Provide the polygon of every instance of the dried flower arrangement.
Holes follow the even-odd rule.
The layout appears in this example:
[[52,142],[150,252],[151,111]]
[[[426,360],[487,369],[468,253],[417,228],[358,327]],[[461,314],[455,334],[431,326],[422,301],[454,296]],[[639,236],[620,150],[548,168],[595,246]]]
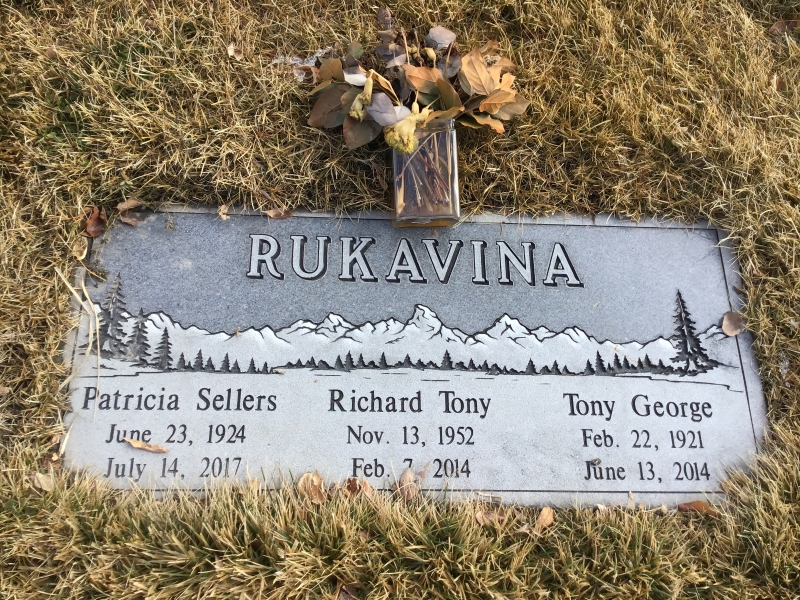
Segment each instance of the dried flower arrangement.
[[398,218],[423,216],[423,222],[429,223],[439,217],[458,216],[455,134],[451,132],[453,121],[472,128],[488,127],[499,133],[504,132],[503,122],[523,114],[530,103],[514,89],[513,62],[500,54],[497,42],[492,41],[465,54],[458,52],[455,33],[441,26],[432,27],[422,40],[416,27],[406,30],[396,25],[389,9],[383,8],[377,11],[376,20],[384,29],[376,33],[381,43],[368,54],[359,42],[352,42],[345,48],[335,46],[321,59],[318,67],[302,67],[305,78],[318,85],[309,93],[315,102],[307,123],[320,129],[343,126],[345,145],[351,149],[367,144],[383,132],[385,140],[395,151],[395,186]]

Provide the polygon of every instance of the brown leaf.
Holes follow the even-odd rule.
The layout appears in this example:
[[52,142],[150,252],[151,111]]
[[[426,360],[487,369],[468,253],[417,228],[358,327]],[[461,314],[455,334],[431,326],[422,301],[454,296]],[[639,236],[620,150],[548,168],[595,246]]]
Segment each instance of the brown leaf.
[[329,80],[344,81],[344,74],[342,64],[339,58],[332,57],[324,60],[319,68],[319,75],[322,80]]
[[782,35],[787,33],[791,33],[798,25],[798,19],[794,18],[792,19],[783,19],[779,20],[772,25],[769,32],[774,35]]
[[355,586],[349,585],[344,585],[340,588],[338,596],[338,600],[356,600],[357,589]]
[[466,92],[471,96],[476,94],[488,96],[495,88],[495,83],[486,66],[479,50],[474,49],[462,57],[462,67],[458,74],[459,81]]
[[378,84],[381,88],[396,104],[400,104],[400,101],[394,91],[393,87],[389,81],[379,74],[373,71],[372,78],[374,82]]
[[351,86],[339,84],[332,87],[323,93],[316,102],[310,113],[308,121],[309,126],[320,128],[332,128],[343,124],[345,115],[342,111],[341,99],[343,94],[352,87]]
[[514,117],[524,114],[528,107],[530,102],[522,96],[516,93],[515,98],[515,102],[502,106],[493,116],[496,118],[504,120],[509,120]]
[[356,66],[354,67],[349,67],[343,70],[345,81],[354,86],[364,87],[366,80],[366,71],[360,66]]
[[363,542],[369,541],[370,537],[369,533],[366,531],[363,531],[363,530],[359,532],[359,537]]
[[401,498],[408,502],[418,495],[419,489],[415,481],[415,473],[408,467],[401,475],[397,483],[396,489]]
[[33,486],[46,492],[52,492],[55,487],[55,479],[52,473],[40,473],[38,472],[32,475],[31,481]]
[[347,55],[355,59],[360,58],[364,53],[364,49],[359,41],[351,41],[348,45],[346,51],[347,51]]
[[448,29],[441,26],[437,26],[430,29],[424,41],[432,48],[436,50],[442,50],[448,48],[456,39],[456,34]]
[[122,202],[117,205],[117,210],[121,212],[134,209],[139,207],[145,204],[137,198],[133,197],[126,200]]
[[298,492],[302,498],[309,499],[313,504],[323,504],[327,499],[327,493],[325,489],[323,479],[316,470],[314,473],[306,472],[300,479],[297,484]]
[[501,121],[495,119],[488,115],[484,115],[479,113],[475,113],[472,115],[476,122],[489,127],[498,133],[503,133],[505,130],[503,125]]
[[354,498],[361,493],[361,486],[360,482],[357,478],[353,477],[345,480],[344,484],[341,488],[344,494],[350,498]]
[[139,223],[138,219],[135,217],[131,211],[123,211],[119,213],[119,217],[122,222],[128,225],[136,227]]
[[500,57],[488,70],[496,86],[499,86],[501,81],[502,75],[507,73],[517,67],[516,65],[506,57]]
[[499,86],[499,89],[502,89],[512,91],[513,83],[516,77],[510,73],[506,73],[502,75]]
[[436,81],[436,83],[440,93],[441,102],[445,109],[464,106],[457,92],[447,79],[441,78]]
[[481,129],[483,126],[475,120],[474,114],[470,113],[463,113],[457,118],[457,122],[466,127],[474,129]]
[[87,254],[88,248],[88,238],[80,234],[76,239],[71,248],[73,256],[78,260],[83,260]]
[[218,208],[218,215],[220,219],[224,221],[229,219],[228,212],[229,208],[225,203]]
[[238,61],[241,61],[243,58],[243,51],[236,46],[235,42],[231,42],[227,49],[228,55],[230,58],[234,58]]
[[516,93],[505,90],[499,89],[494,91],[480,103],[479,108],[480,111],[492,114],[496,113],[501,108],[505,105],[515,102]]
[[456,76],[461,67],[461,56],[452,52],[449,58],[446,56],[438,61],[437,68],[444,73],[445,77],[449,79]]
[[496,55],[499,50],[499,45],[497,41],[489,40],[480,50],[480,54]]
[[303,65],[295,67],[295,72],[300,74],[299,76],[303,82],[310,80],[313,85],[317,85],[317,82],[321,80],[320,72],[318,68],[314,66]]
[[133,447],[133,448],[142,450],[153,453],[168,453],[170,449],[156,444],[152,444],[137,440],[132,439],[127,437],[122,439]]
[[343,132],[345,143],[348,149],[354,149],[367,144],[377,138],[383,130],[383,127],[374,120],[370,118],[366,118],[360,122],[348,115],[345,119],[344,123]]
[[707,502],[700,500],[690,502],[677,505],[677,510],[680,512],[699,512],[699,513],[714,517],[718,516],[718,512]]
[[551,507],[544,506],[541,510],[536,520],[534,527],[534,533],[539,534],[546,528],[550,526],[554,523],[554,512]]
[[54,48],[49,48],[45,51],[45,55],[47,59],[51,60],[55,60],[58,56]]
[[413,88],[422,93],[439,95],[437,82],[443,78],[442,73],[437,68],[427,67],[414,67],[406,70],[406,78],[408,82]]
[[90,215],[85,224],[85,228],[88,235],[93,238],[97,237],[105,231],[107,222],[104,208],[103,211],[97,207],[92,207]]
[[724,313],[722,321],[722,329],[726,336],[738,336],[744,329],[744,321],[743,317],[740,313],[733,311],[729,311]]
[[494,511],[477,511],[475,514],[476,521],[482,526],[491,525],[503,525],[507,519],[506,514],[501,510]]
[[358,95],[361,93],[361,89],[356,87],[351,87],[341,96],[340,100],[341,108],[341,112],[345,115],[349,113],[353,103]]
[[392,13],[388,7],[385,6],[377,10],[376,19],[379,24],[384,27],[390,28],[392,25],[393,17]]
[[12,390],[13,389],[7,386],[0,386],[0,396],[3,396],[9,394]]
[[452,119],[456,117],[464,111],[463,107],[458,106],[441,111],[435,111],[431,112],[427,119],[423,122],[423,126],[435,119],[439,119],[443,120]]
[[276,209],[270,209],[263,212],[271,218],[277,219],[281,219],[286,218],[292,215],[293,211],[287,208],[280,208]]
[[326,91],[335,83],[331,80],[325,80],[320,83],[313,89],[309,92],[309,96],[313,97]]

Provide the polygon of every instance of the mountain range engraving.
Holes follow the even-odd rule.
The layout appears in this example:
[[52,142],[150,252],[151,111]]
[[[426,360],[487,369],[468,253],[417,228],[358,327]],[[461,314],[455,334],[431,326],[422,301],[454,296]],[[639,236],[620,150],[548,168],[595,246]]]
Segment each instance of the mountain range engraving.
[[672,335],[643,342],[633,341],[618,343],[608,340],[599,341],[577,326],[555,332],[542,325],[532,330],[511,315],[503,314],[487,329],[471,334],[446,326],[434,311],[421,304],[416,305],[410,318],[405,323],[394,318],[357,325],[332,312],[318,323],[302,319],[284,328],[250,328],[232,333],[210,332],[194,325],[185,327],[163,311],[133,314],[126,309],[119,273],[109,286],[103,301],[94,305],[100,321],[101,356],[165,371],[194,371],[232,373],[274,373],[276,369],[306,368],[339,370],[407,368],[476,371],[490,374],[565,375],[613,375],[637,373],[691,376],[709,371],[722,364],[709,356],[706,349],[708,340],[725,336],[716,324],[699,333],[680,292],[676,292],[675,329]]

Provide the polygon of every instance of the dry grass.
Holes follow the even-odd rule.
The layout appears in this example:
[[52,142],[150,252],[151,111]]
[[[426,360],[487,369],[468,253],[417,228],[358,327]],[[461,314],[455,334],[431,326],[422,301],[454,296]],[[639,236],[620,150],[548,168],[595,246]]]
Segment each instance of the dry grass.
[[[335,40],[370,39],[374,6],[361,2],[274,0],[262,4],[213,0],[169,4],[154,0],[2,2],[0,11],[0,384],[13,390],[0,397],[0,596],[7,598],[176,598],[335,597],[341,584],[354,584],[357,597],[614,598],[797,598],[800,580],[800,38],[797,33],[776,37],[767,32],[774,20],[799,9],[793,2],[662,0],[546,2],[423,0],[396,6],[402,20],[447,24],[473,43],[495,38],[520,66],[518,81],[533,107],[503,138],[484,132],[460,131],[461,194],[468,212],[495,209],[540,214],[556,211],[708,219],[729,230],[739,253],[748,298],[747,315],[753,333],[775,433],[751,473],[731,478],[729,500],[720,518],[616,510],[604,515],[578,509],[557,511],[556,525],[538,538],[513,533],[536,513],[522,509],[507,525],[480,527],[473,518],[475,506],[432,502],[408,506],[386,498],[341,502],[306,511],[292,493],[228,487],[202,500],[185,496],[157,502],[147,495],[112,492],[92,482],[60,475],[55,491],[44,494],[29,487],[27,474],[43,467],[65,406],[57,348],[71,325],[68,290],[58,276],[77,265],[70,252],[86,205],[111,206],[133,195],[155,205],[167,201],[229,202],[263,208],[285,205],[339,210],[390,206],[388,153],[377,144],[354,152],[343,151],[341,137],[305,127],[308,103],[287,68],[270,64],[273,54],[304,55]],[[229,60],[225,48],[233,40],[245,51],[242,62]]]

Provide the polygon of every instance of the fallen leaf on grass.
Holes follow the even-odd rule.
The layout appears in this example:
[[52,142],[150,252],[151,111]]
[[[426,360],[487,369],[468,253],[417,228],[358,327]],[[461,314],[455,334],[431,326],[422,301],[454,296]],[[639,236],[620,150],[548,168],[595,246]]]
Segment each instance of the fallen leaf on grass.
[[354,498],[360,494],[370,497],[374,494],[374,488],[366,481],[359,481],[357,478],[353,477],[347,479],[341,489],[350,499]]
[[554,523],[554,512],[551,508],[546,506],[542,508],[536,520],[534,527],[534,533],[539,534],[546,528],[550,526]]
[[341,61],[339,58],[329,58],[324,60],[319,68],[319,75],[322,80],[329,80],[344,81],[344,73]]
[[107,220],[104,209],[102,210],[97,207],[92,207],[91,212],[85,224],[85,229],[88,235],[93,238],[97,237],[103,233],[106,228]]
[[87,254],[88,248],[88,240],[86,236],[80,235],[76,239],[72,246],[72,253],[74,257],[78,260],[83,260]]
[[718,512],[708,503],[701,500],[694,501],[678,505],[676,509],[680,512],[699,512],[699,513],[714,517],[718,516]]
[[297,484],[297,488],[298,492],[303,499],[308,499],[315,504],[323,504],[327,499],[327,493],[325,489],[323,479],[316,470],[313,474],[309,472],[304,473],[299,480]]
[[138,207],[144,205],[142,201],[136,198],[130,198],[118,204],[117,209],[119,212],[119,218],[124,223],[133,226],[138,226],[139,222],[132,214],[130,211]]
[[50,473],[42,473],[36,472],[32,477],[32,484],[37,488],[42,490],[46,492],[52,492],[55,487],[55,481],[54,476]]
[[482,526],[491,525],[503,525],[507,519],[507,515],[501,510],[496,511],[477,511],[475,514],[476,521]]
[[326,90],[318,99],[314,105],[311,111],[307,122],[309,126],[319,128],[332,128],[343,124],[345,119],[345,114],[342,108],[342,98],[345,93],[352,88],[348,85],[335,85]]
[[773,24],[769,30],[771,34],[776,35],[782,35],[787,33],[791,33],[798,25],[798,19],[783,19],[779,20]]
[[396,490],[403,499],[408,502],[418,495],[419,489],[415,481],[415,473],[408,467],[401,475],[397,483]]
[[218,215],[222,221],[230,219],[229,218],[228,213],[229,208],[225,203],[218,208]]
[[414,67],[406,70],[405,76],[408,82],[414,89],[424,94],[439,94],[439,89],[436,82],[444,77],[439,69],[430,67]]
[[443,78],[436,80],[437,86],[439,90],[441,101],[445,109],[457,107],[461,107],[463,104],[457,92],[450,82]]
[[56,52],[53,48],[49,48],[45,51],[45,55],[47,59],[51,60],[55,60],[58,56]]
[[403,118],[399,115],[402,113],[395,109],[408,108],[394,105],[387,94],[380,92],[375,92],[372,96],[372,104],[366,108],[368,114],[381,126],[389,126],[393,125]]
[[357,590],[354,586],[348,585],[343,585],[340,590],[338,596],[338,600],[355,600],[356,596]]
[[228,56],[234,58],[238,61],[241,61],[243,58],[243,51],[236,46],[235,42],[231,42],[227,48]]
[[492,114],[497,113],[503,106],[516,102],[516,94],[511,91],[500,89],[494,91],[480,103],[479,108],[480,111]]
[[505,130],[502,122],[488,115],[478,114],[480,113],[471,115],[475,121],[482,125],[486,125],[498,133],[503,133]]
[[530,104],[530,102],[521,95],[515,93],[515,101],[501,107],[493,116],[495,119],[509,120],[514,117],[524,114]]
[[423,127],[435,119],[437,119],[444,121],[449,119],[453,119],[463,112],[463,107],[458,106],[442,111],[433,111],[423,123]]
[[142,450],[153,453],[168,453],[169,449],[160,445],[147,443],[139,440],[135,440],[130,438],[123,438],[124,441],[130,444],[133,448]]
[[0,396],[3,396],[11,392],[13,390],[9,387],[5,386],[0,386]]
[[430,29],[425,40],[428,45],[437,50],[443,50],[450,46],[456,39],[456,34],[447,28],[441,26],[437,26]]
[[286,218],[292,215],[293,213],[292,209],[282,208],[277,209],[270,209],[263,212],[271,218],[278,219]]
[[295,73],[300,81],[303,82],[310,80],[313,85],[316,85],[321,79],[319,70],[317,67],[305,65],[295,67]]
[[389,28],[391,27],[393,19],[392,13],[388,7],[385,6],[377,10],[376,17],[377,22],[382,26]]
[[379,85],[390,97],[398,105],[400,102],[395,93],[391,83],[385,78],[379,74],[373,71],[372,76],[373,81]]
[[722,324],[722,330],[727,336],[731,337],[739,335],[744,329],[743,317],[740,313],[733,311],[728,311],[723,315]]
[[360,122],[348,115],[345,119],[343,126],[343,134],[346,147],[351,150],[367,144],[377,138],[383,130],[383,127],[373,119],[365,119]]

